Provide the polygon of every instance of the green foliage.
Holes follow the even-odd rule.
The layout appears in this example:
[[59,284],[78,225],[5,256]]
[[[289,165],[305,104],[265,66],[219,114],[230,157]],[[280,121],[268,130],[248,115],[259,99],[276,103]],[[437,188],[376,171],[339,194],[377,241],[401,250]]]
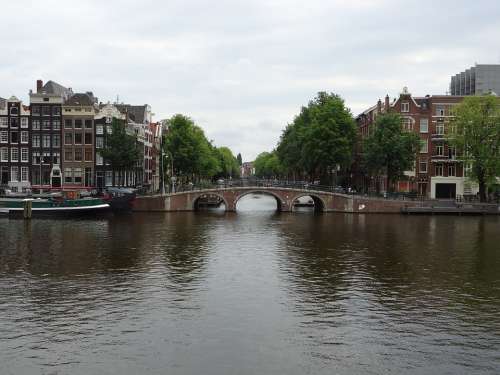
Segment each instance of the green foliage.
[[294,119],[293,123],[288,125],[282,135],[276,151],[284,171],[289,174],[294,173],[306,174],[310,177],[318,176],[324,179],[338,166],[349,169],[353,159],[354,146],[357,132],[355,123],[349,110],[341,97],[332,93],[321,92],[306,106],[302,108],[300,114]]
[[467,165],[471,166],[470,173],[470,177],[478,183],[481,202],[486,200],[486,188],[488,184],[493,184],[500,173],[500,102],[498,98],[491,95],[485,96],[473,96],[467,97],[458,105],[454,109],[453,114],[455,116],[451,123],[451,144],[456,147],[458,156]]
[[242,158],[241,153],[238,153],[237,158],[238,165],[241,166],[243,162],[242,163]]
[[255,176],[262,178],[275,178],[279,176],[283,173],[283,169],[277,154],[275,150],[272,153],[264,152],[258,155],[254,162],[255,172]]
[[106,143],[104,148],[98,150],[98,151],[105,161],[108,162],[113,170],[130,170],[136,167],[137,164],[140,160],[142,154],[136,143],[136,137],[126,133],[126,124],[114,117],[111,125],[112,129],[112,133],[106,135]]
[[237,160],[229,148],[225,147],[216,148],[212,143],[208,141],[202,129],[196,125],[189,117],[178,114],[168,120],[169,130],[164,140],[165,151],[169,158],[169,165],[173,165],[175,175],[187,181],[191,181],[203,179],[210,179],[214,177],[239,177],[239,168]]
[[376,120],[374,133],[365,140],[363,147],[363,163],[366,169],[373,175],[387,174],[389,191],[393,182],[397,179],[402,176],[405,170],[412,170],[414,167],[415,158],[421,142],[419,136],[414,133],[404,131],[401,124],[401,118],[399,114],[395,113],[387,113],[379,116]]
[[[240,173],[240,165],[238,161],[234,156],[232,152],[229,148],[225,147],[220,147],[216,149],[218,155],[220,170],[218,177],[225,177],[223,178],[233,177],[231,178],[239,177]],[[240,157],[242,155],[238,154]]]

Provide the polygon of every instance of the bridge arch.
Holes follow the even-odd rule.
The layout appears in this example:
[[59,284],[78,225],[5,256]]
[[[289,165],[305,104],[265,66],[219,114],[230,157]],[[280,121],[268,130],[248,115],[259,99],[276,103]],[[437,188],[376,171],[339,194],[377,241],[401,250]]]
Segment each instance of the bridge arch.
[[234,199],[234,210],[236,210],[237,204],[239,200],[245,196],[252,194],[261,194],[270,196],[274,197],[277,203],[277,211],[279,212],[284,211],[288,211],[287,202],[283,201],[279,194],[267,189],[260,189],[256,188],[258,189],[253,189],[244,191],[237,195]]
[[291,206],[291,211],[294,211],[294,202],[298,199],[302,197],[307,197],[305,196],[311,197],[314,203],[314,211],[317,212],[325,212],[327,206],[325,201],[324,200],[320,195],[312,193],[313,192],[305,192],[296,195],[293,198]]
[[208,196],[216,196],[222,200],[225,206],[225,210],[228,210],[230,206],[229,207],[228,202],[225,197],[221,194],[217,192],[214,192],[210,191],[212,192],[197,195],[193,200],[191,206],[193,211],[198,211],[199,209],[198,204],[200,199],[205,198]]

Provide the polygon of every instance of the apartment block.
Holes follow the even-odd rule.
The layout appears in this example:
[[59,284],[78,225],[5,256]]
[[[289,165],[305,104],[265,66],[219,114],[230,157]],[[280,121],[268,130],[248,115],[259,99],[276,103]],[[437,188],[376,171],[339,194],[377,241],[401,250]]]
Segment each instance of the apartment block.
[[453,96],[481,95],[492,93],[500,94],[500,64],[476,64],[476,65],[466,70],[451,77],[450,88],[450,94]]

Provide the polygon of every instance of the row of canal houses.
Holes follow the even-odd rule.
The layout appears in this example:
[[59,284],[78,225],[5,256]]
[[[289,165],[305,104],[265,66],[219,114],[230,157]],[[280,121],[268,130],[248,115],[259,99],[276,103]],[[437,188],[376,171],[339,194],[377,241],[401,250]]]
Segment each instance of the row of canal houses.
[[[0,98],[0,188],[9,189],[14,192],[66,190],[101,190],[107,186],[125,186],[139,188],[147,192],[157,192],[160,187],[160,148],[163,127],[160,122],[153,122],[150,105],[131,105],[120,103],[101,103],[91,92],[77,93],[53,81],[43,82],[39,79],[36,83],[36,91],[30,90],[30,102],[28,106],[14,96],[7,99]],[[111,124],[114,118],[120,120],[128,133],[136,137],[136,146],[140,149],[143,156],[134,169],[121,173],[115,172],[99,153],[99,149],[106,147],[106,138],[111,132]]]

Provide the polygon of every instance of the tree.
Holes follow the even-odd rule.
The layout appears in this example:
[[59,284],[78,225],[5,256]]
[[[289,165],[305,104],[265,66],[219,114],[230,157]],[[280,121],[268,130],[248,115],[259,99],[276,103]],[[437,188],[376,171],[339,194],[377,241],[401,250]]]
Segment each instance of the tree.
[[338,166],[348,169],[352,163],[357,130],[352,116],[341,97],[333,93],[320,92],[307,106],[302,108],[301,112],[284,131],[277,148],[277,154],[283,167],[287,172],[295,175],[298,172],[313,179],[319,177],[324,183],[328,183],[329,177],[334,169]]
[[168,120],[169,131],[164,140],[165,150],[170,159],[170,165],[173,165],[173,174],[181,179],[181,182],[194,181],[205,178],[211,178],[221,171],[217,150],[207,139],[202,129],[194,124],[190,118],[181,114],[177,114]]
[[235,158],[232,152],[229,148],[225,147],[220,147],[216,149],[220,167],[219,177],[229,178],[230,177],[239,177],[240,173],[240,166],[238,162],[237,158]]
[[111,126],[112,133],[106,135],[106,143],[104,148],[98,150],[99,153],[107,163],[109,163],[113,171],[118,171],[123,176],[122,172],[134,169],[142,156],[141,152],[137,146],[137,141],[135,136],[127,134],[126,129],[126,125],[123,121],[113,118]]
[[391,192],[393,183],[404,174],[404,171],[413,169],[417,151],[421,142],[419,136],[414,133],[404,131],[401,124],[401,118],[399,114],[395,113],[387,113],[377,117],[375,124],[375,132],[365,140],[363,147],[363,164],[370,173],[377,176],[385,173],[387,177],[387,188]]
[[458,156],[465,164],[463,164],[470,167],[470,178],[474,180],[478,183],[480,200],[482,202],[486,201],[486,194],[487,186],[495,182],[496,177],[500,175],[500,102],[498,98],[492,95],[474,96],[466,97],[460,104],[455,107],[453,112],[454,118],[451,123],[451,144],[456,148]]
[[282,167],[279,159],[277,154],[274,150],[272,153],[264,152],[258,155],[254,162],[255,172],[255,176],[263,178],[275,178],[279,177],[282,173]]
[[237,161],[240,167],[241,165],[242,167],[242,158],[241,153],[238,153],[237,157]]

